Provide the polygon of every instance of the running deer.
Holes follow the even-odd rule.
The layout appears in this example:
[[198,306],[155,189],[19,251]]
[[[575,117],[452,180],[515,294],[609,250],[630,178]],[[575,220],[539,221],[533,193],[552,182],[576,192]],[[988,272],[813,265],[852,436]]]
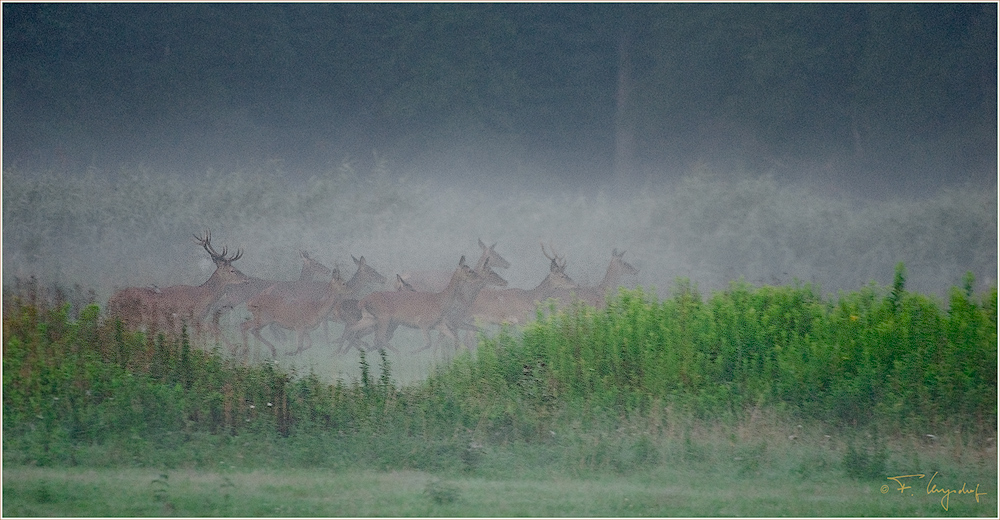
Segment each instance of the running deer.
[[574,289],[557,289],[553,295],[562,302],[562,306],[566,306],[576,300],[599,309],[604,308],[608,291],[617,289],[623,275],[638,275],[638,270],[622,259],[626,251],[619,252],[615,248],[612,253],[612,257],[603,280],[595,287],[578,287]]
[[[365,291],[369,285],[383,286],[386,282],[386,278],[365,262],[364,256],[355,259],[352,254],[352,259],[357,267],[356,272],[346,284],[348,288],[348,294],[334,305],[327,319],[333,322],[342,323],[346,327],[352,325],[362,318],[358,302],[365,295]],[[324,322],[324,332],[329,339],[328,323]]]
[[138,329],[144,327],[151,331],[156,330],[179,333],[184,325],[200,327],[208,316],[210,308],[221,296],[225,288],[232,285],[245,284],[250,279],[231,264],[243,256],[240,249],[233,257],[228,256],[228,249],[224,247],[222,253],[216,252],[210,242],[210,232],[206,232],[204,237],[195,236],[196,241],[210,254],[217,268],[205,283],[199,286],[178,285],[162,288],[140,288],[134,287],[123,289],[115,293],[108,302],[109,315],[119,318],[128,328]]
[[504,286],[508,283],[489,267],[490,259],[486,258],[480,269],[474,269],[468,266],[463,255],[457,268],[453,273],[449,283],[441,292],[401,291],[386,291],[372,293],[361,300],[358,305],[362,313],[361,320],[345,329],[345,350],[351,348],[363,336],[374,332],[375,336],[372,349],[388,348],[396,351],[388,342],[399,325],[420,329],[423,333],[427,343],[417,352],[431,348],[430,331],[443,323],[447,335],[457,342],[456,329],[467,317],[468,309],[478,293],[486,284]]
[[566,262],[553,251],[554,256],[550,256],[545,250],[544,244],[541,244],[543,254],[550,260],[549,273],[538,286],[529,290],[516,288],[502,289],[485,288],[479,292],[472,305],[471,316],[477,323],[523,325],[532,318],[539,303],[554,295],[557,290],[570,290],[578,287],[569,276],[565,274]]
[[[451,279],[452,272],[446,271],[408,271],[399,275],[401,280],[417,290],[425,292],[440,292],[445,288]],[[506,269],[510,267],[510,263],[495,251],[496,243],[488,247],[478,238],[478,244],[482,251],[481,255],[474,269],[481,269],[487,259],[493,268]]]
[[248,330],[261,342],[269,347],[273,357],[277,356],[276,347],[259,333],[267,325],[275,324],[283,328],[294,330],[297,334],[297,349],[294,354],[300,353],[312,346],[310,332],[326,321],[331,310],[338,301],[349,293],[348,285],[342,280],[338,269],[334,269],[329,283],[323,283],[321,293],[312,285],[316,282],[304,282],[311,286],[305,289],[302,282],[284,282],[274,284],[249,300],[246,305],[253,317],[240,325],[245,349],[249,347],[247,334]]
[[[213,305],[211,313],[216,319],[223,314],[231,311],[276,283],[282,283],[278,280],[270,280],[249,276],[247,284],[232,285],[227,287],[218,301]],[[304,250],[299,250],[299,254],[302,260],[302,267],[297,282],[311,282],[317,277],[331,276],[331,269],[314,259]]]

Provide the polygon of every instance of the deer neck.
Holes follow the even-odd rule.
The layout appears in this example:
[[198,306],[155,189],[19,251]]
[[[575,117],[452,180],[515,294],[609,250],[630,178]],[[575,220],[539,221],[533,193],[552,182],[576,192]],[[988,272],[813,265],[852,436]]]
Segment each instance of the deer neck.
[[482,269],[486,262],[489,257],[489,253],[488,250],[484,249],[481,256],[478,260],[475,265],[475,270],[478,271]]
[[355,295],[359,294],[361,290],[363,290],[366,283],[366,277],[363,275],[361,266],[358,269],[351,278],[351,279],[346,282],[347,287],[350,292],[350,294]]
[[485,279],[468,281],[462,284],[458,292],[458,299],[465,304],[471,304],[479,293],[487,284],[487,280]]
[[227,285],[222,276],[218,268],[203,284],[198,287],[213,294],[216,298],[221,297],[222,289]]
[[319,311],[320,315],[326,315],[332,309],[336,302],[340,300],[341,296],[341,292],[331,283],[327,285],[327,290],[319,300]]
[[616,264],[613,260],[608,267],[604,277],[597,287],[602,292],[614,286],[616,286],[621,277],[621,266]]
[[[461,272],[461,270],[456,270],[453,274],[448,286],[440,293],[436,293],[437,299],[443,307],[452,306],[459,304],[470,304],[485,283],[485,280],[470,279]],[[477,288],[473,287],[480,282],[483,283]],[[471,293],[471,299],[468,297]]]
[[553,294],[557,289],[553,280],[553,275],[550,273],[538,286],[531,290],[529,292],[534,299],[543,299]]

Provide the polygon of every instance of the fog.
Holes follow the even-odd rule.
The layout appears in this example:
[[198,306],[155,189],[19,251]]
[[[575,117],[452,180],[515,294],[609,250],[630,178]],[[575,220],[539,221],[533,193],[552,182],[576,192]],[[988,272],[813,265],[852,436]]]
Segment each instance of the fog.
[[640,193],[625,198],[607,194],[526,189],[505,181],[475,189],[402,178],[387,171],[358,173],[347,166],[294,188],[285,185],[274,174],[211,173],[197,179],[136,172],[112,182],[97,176],[24,175],[8,171],[4,184],[4,283],[34,275],[43,281],[96,289],[104,301],[116,287],[202,283],[215,267],[191,236],[211,228],[214,246],[245,251],[236,267],[256,277],[293,280],[301,267],[297,251],[304,248],[323,263],[353,273],[351,255],[362,256],[386,276],[412,269],[454,269],[460,256],[479,257],[478,238],[492,245],[513,265],[502,273],[513,287],[532,288],[546,275],[548,264],[539,247],[543,241],[569,260],[567,271],[579,284],[594,285],[603,277],[613,249],[628,251],[626,259],[641,271],[628,285],[654,288],[664,296],[678,277],[688,278],[707,293],[740,278],[754,284],[813,283],[827,293],[858,288],[871,281],[889,285],[896,262],[907,263],[910,289],[942,295],[968,271],[975,273],[979,289],[995,282],[997,259],[996,186],[988,191],[969,186],[952,187],[928,197],[874,201],[827,194],[811,186],[782,184],[770,177],[732,178],[705,171],[691,173],[674,183],[650,184]]
[[513,266],[503,273],[513,287],[533,288],[547,272],[539,241],[550,243],[569,261],[567,272],[579,283],[596,284],[617,248],[641,274],[624,282],[666,295],[678,278],[689,278],[706,294],[741,278],[752,284],[813,283],[827,293],[890,282],[896,262],[906,262],[910,289],[943,295],[970,270],[980,289],[997,282],[996,4],[660,4],[648,5],[404,4],[3,4],[3,283],[35,276],[40,282],[95,290],[102,305],[118,287],[202,283],[213,267],[190,235],[211,228],[215,245],[246,251],[236,267],[253,276],[291,280],[299,272],[298,248],[352,273],[351,255],[363,255],[386,277],[408,269],[453,269],[461,255],[478,256],[477,238],[492,244]]

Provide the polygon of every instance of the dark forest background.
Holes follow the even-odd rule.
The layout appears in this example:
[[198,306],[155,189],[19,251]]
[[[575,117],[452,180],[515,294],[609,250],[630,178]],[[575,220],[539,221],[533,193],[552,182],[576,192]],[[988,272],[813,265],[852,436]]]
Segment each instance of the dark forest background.
[[270,168],[299,181],[350,161],[363,166],[383,158],[395,172],[450,180],[498,175],[600,187],[625,185],[703,167],[819,182],[820,186],[864,195],[921,192],[955,182],[995,183],[997,162],[997,4],[407,4],[3,4],[3,168],[76,172],[92,169],[109,172],[138,166],[171,173]]

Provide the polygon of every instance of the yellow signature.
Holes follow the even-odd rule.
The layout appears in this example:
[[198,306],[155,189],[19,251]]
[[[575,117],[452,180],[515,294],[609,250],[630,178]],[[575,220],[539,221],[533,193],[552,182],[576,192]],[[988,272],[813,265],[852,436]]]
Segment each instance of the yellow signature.
[[[967,488],[967,484],[963,482],[962,487],[957,489],[951,488],[941,488],[933,482],[938,472],[934,472],[927,484],[926,489],[926,495],[938,494],[942,494],[941,504],[946,512],[949,507],[950,497],[952,494],[963,495],[974,495],[977,503],[979,503],[979,497],[988,493],[979,491],[980,484],[976,484],[975,489]],[[899,487],[897,489],[902,495],[907,490],[913,487],[905,484],[904,479],[915,478],[921,479],[925,478],[926,474],[913,474],[911,475],[902,475],[894,477],[887,477],[887,479],[895,481]],[[883,486],[883,493],[887,492],[889,486]]]

